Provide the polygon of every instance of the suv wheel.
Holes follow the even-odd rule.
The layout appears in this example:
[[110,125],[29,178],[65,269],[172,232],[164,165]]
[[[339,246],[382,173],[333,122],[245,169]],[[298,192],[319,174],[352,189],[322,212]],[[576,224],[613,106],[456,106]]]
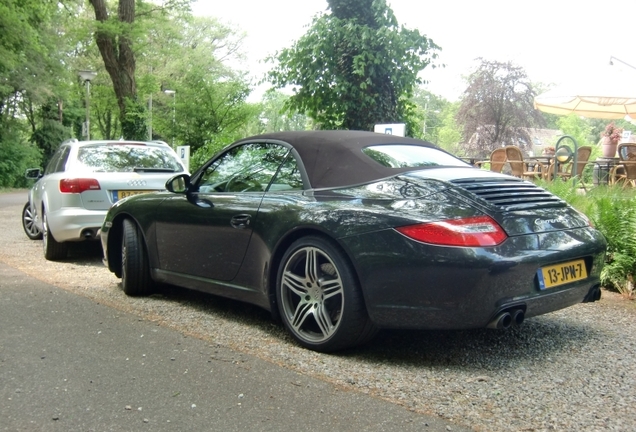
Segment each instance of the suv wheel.
[[45,211],[42,212],[43,224],[43,230],[42,234],[43,238],[44,253],[45,259],[52,261],[56,261],[64,259],[67,255],[68,245],[65,243],[57,242],[51,233],[49,227],[48,223],[48,219]]
[[34,211],[33,213],[31,205],[28,201],[23,208],[22,215],[22,225],[25,232],[28,238],[32,240],[40,240],[43,236],[41,231],[35,223]]

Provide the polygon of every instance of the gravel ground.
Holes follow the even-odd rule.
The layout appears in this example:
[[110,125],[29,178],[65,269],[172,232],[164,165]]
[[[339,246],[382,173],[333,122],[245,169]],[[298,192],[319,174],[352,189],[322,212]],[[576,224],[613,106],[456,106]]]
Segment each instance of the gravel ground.
[[95,301],[178,330],[187,334],[246,353],[349,389],[374,395],[416,411],[432,414],[479,431],[527,431],[560,430],[569,431],[636,430],[636,375],[633,368],[636,343],[636,305],[614,293],[604,292],[601,302],[579,305],[554,313],[529,319],[520,327],[505,332],[490,330],[460,331],[382,331],[369,345],[335,355],[315,353],[298,347],[268,313],[252,306],[211,296],[169,288],[147,298],[127,298],[121,290],[118,279],[101,264],[101,249],[78,244],[66,262],[54,263],[43,260],[41,241],[29,241],[20,227],[21,206],[0,209],[0,225],[4,227],[0,234],[0,261],[39,279]]

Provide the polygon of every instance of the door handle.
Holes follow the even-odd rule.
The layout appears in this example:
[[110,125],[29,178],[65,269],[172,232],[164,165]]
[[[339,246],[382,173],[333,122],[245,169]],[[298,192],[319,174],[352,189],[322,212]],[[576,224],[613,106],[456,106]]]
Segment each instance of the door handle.
[[238,229],[242,229],[246,228],[250,225],[251,217],[250,215],[245,214],[241,214],[239,215],[233,216],[231,219],[231,226]]

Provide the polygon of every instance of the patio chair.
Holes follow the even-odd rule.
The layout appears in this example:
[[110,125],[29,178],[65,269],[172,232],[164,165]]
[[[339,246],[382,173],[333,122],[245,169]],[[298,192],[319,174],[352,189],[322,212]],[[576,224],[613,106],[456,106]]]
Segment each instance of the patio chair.
[[505,147],[507,162],[510,167],[512,175],[523,179],[535,179],[543,177],[543,176],[546,171],[545,165],[538,161],[533,162],[533,170],[529,169],[527,162],[524,160],[522,152],[520,148],[513,145]]
[[610,172],[610,184],[622,184],[625,188],[627,185],[636,186],[636,143],[620,143],[618,146],[617,152],[619,156],[619,164],[612,168]]
[[475,162],[475,166],[481,168],[484,164],[488,163],[491,171],[501,173],[505,164],[506,160],[506,152],[504,148],[498,148],[491,152],[489,160],[479,161]]
[[[583,146],[578,148],[577,153],[577,165],[576,172],[575,176],[581,180],[583,171],[589,160],[592,151],[592,147],[588,146]],[[560,177],[565,180],[572,178],[573,161],[562,166],[561,170],[556,174]]]

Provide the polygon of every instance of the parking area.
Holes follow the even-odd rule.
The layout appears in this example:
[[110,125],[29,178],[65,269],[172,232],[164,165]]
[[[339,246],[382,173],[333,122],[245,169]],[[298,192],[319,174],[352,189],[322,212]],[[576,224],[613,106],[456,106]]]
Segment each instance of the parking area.
[[129,298],[122,293],[116,278],[103,267],[98,248],[78,247],[65,262],[48,262],[42,257],[41,242],[28,240],[20,224],[21,204],[0,208],[0,221],[4,228],[0,233],[0,262],[37,279],[93,301],[224,349],[231,349],[347,391],[374,396],[399,405],[411,412],[436,416],[452,425],[490,431],[520,430],[633,430],[636,426],[636,383],[633,367],[636,310],[633,303],[607,292],[599,303],[583,304],[554,313],[527,320],[521,327],[505,332],[490,330],[460,331],[385,331],[365,347],[333,355],[321,354],[300,348],[287,335],[280,324],[272,322],[267,312],[248,305],[197,293],[166,289],[148,298]]

